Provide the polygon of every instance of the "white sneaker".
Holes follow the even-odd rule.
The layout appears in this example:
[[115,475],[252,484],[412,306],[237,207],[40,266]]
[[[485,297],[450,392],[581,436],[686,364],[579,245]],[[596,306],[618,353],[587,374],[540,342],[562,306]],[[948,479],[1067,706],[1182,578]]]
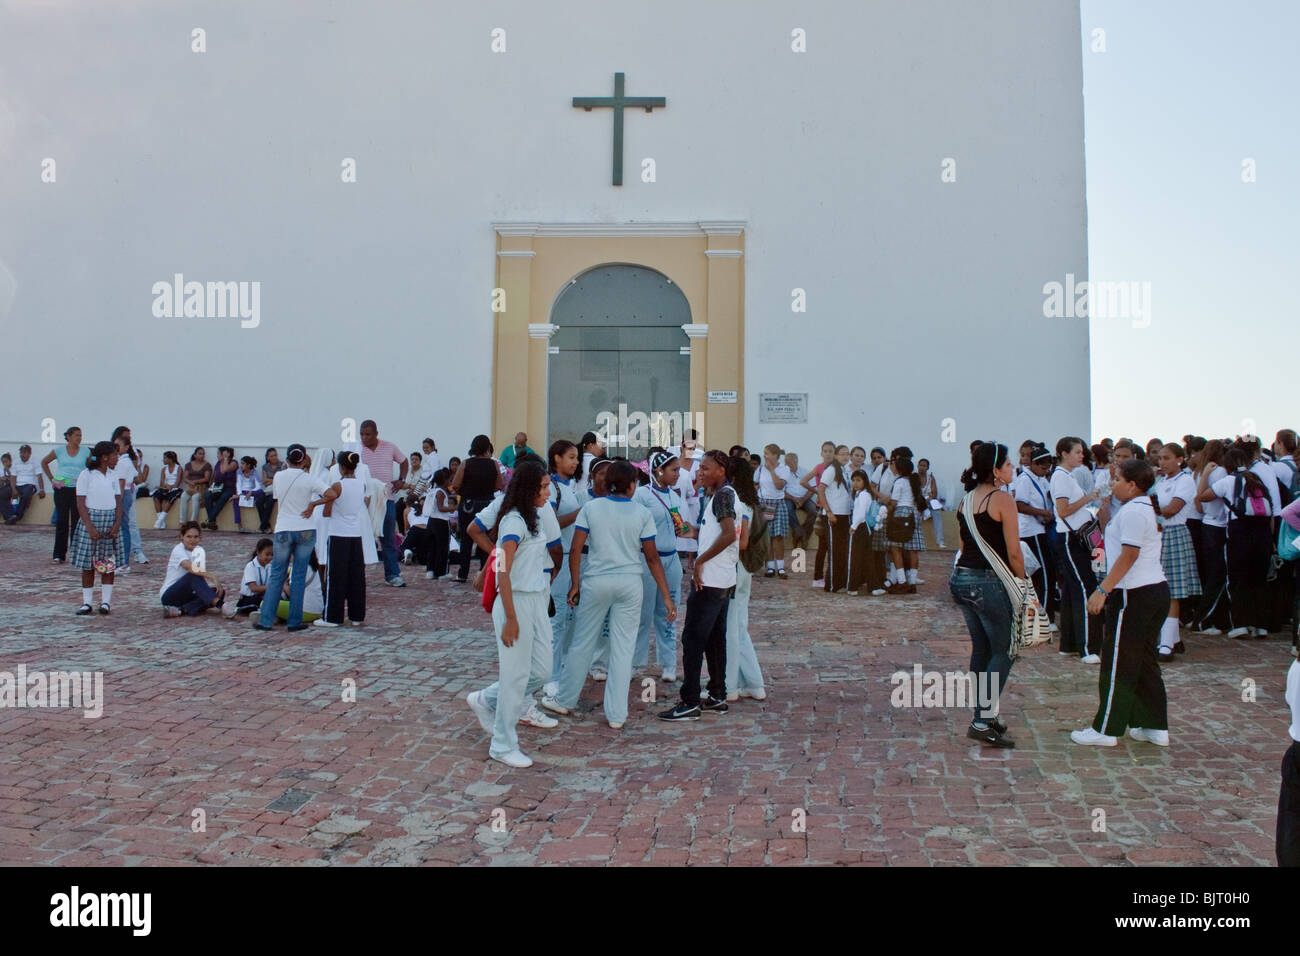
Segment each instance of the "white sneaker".
[[758,701],[765,700],[767,696],[765,690],[761,689],[743,689],[739,691],[740,698],[749,698]]
[[319,618],[312,622],[314,627],[331,628],[335,628],[339,626],[337,623],[330,622],[323,618]]
[[1049,624],[1049,633],[1059,633],[1059,625],[1054,622]]
[[919,576],[914,582],[908,582],[917,585],[921,585],[925,583],[924,579],[920,579]]
[[130,566],[125,564],[120,566],[115,569],[115,573],[120,574],[126,574],[130,573]]
[[1267,629],[1260,627],[1255,627],[1254,630],[1254,635],[1257,637],[1267,637],[1269,633]]
[[825,583],[824,579],[819,579],[812,582],[811,587],[818,589],[824,589]]
[[730,703],[733,702],[738,702],[740,698],[740,693],[735,691],[729,691],[726,695],[726,701]]
[[559,726],[559,721],[542,713],[535,704],[530,704],[529,709],[520,716],[520,723],[543,729],[550,729]]
[[140,554],[132,558],[133,561],[138,564],[148,564],[149,562],[148,558],[144,554]]
[[885,589],[882,588],[872,589],[871,594],[873,596],[879,596],[884,595],[888,593]]
[[531,767],[534,762],[519,750],[515,750],[500,756],[492,755],[492,759],[496,760],[510,767],[520,769]]
[[553,697],[549,695],[543,697],[540,703],[541,707],[553,713],[564,715],[570,715],[570,710]]
[[403,553],[403,564],[410,565],[413,557],[413,553],[410,549],[406,549]]
[[482,729],[489,734],[493,733],[493,727],[495,719],[495,712],[486,704],[481,691],[474,691],[467,695],[466,702],[475,715]]
[[1094,654],[1090,654],[1081,658],[1081,663],[1092,664],[1100,664],[1101,660],[1101,656]]
[[848,596],[858,596],[859,592],[855,590],[849,590],[845,592]]
[[223,604],[222,611],[223,616],[227,619],[233,618],[236,614],[238,609],[234,602]]
[[589,672],[589,676],[594,680],[600,682],[607,680],[608,675],[606,670],[594,666]]
[[1222,630],[1216,627],[1209,627],[1207,628],[1203,628],[1196,633],[1207,636],[1219,636],[1223,634]]
[[1252,629],[1247,627],[1238,627],[1230,630],[1227,636],[1234,639],[1239,638],[1248,637],[1252,634]]
[[624,723],[620,722],[613,722],[611,721],[607,723],[609,727],[614,730],[620,730],[624,727]]
[[1098,732],[1089,726],[1085,729],[1072,731],[1070,737],[1075,744],[1096,746],[1115,747],[1118,741],[1114,736],[1106,735]]
[[543,696],[555,698],[558,694],[558,683],[554,681],[549,681],[543,687]]
[[667,668],[662,671],[661,680],[666,683],[673,683],[677,681],[677,677],[675,669]]
[[385,582],[390,587],[402,588],[406,586],[404,580],[399,576]]
[[433,580],[435,577],[434,572],[430,571],[426,571],[425,576],[427,580]]
[[1167,730],[1148,730],[1141,728],[1130,727],[1128,731],[1129,737],[1138,741],[1149,742],[1158,746],[1164,747],[1169,745],[1169,735]]

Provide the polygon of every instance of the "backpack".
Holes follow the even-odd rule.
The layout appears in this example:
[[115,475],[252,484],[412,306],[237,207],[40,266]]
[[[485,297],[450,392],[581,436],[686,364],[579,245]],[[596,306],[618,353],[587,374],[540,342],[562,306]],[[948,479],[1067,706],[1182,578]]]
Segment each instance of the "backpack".
[[1283,507],[1290,504],[1300,496],[1300,472],[1293,458],[1280,458],[1278,462],[1290,468],[1291,472],[1291,479],[1289,484],[1284,484],[1279,480],[1279,490],[1280,500]]
[[741,551],[740,562],[750,574],[757,574],[763,570],[770,554],[770,533],[768,520],[761,506],[754,513],[750,521],[750,531],[748,547]]
[[1254,516],[1267,516],[1268,493],[1264,491],[1260,494],[1247,494],[1245,476],[1238,473],[1235,478],[1233,498],[1229,508],[1237,518],[1242,518]]

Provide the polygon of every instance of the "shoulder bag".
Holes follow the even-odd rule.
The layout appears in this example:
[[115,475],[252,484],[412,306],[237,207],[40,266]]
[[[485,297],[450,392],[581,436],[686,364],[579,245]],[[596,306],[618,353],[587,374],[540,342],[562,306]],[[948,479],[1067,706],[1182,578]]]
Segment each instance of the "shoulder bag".
[[1013,660],[1018,657],[1022,649],[1047,642],[1051,637],[1046,615],[1039,606],[1030,579],[1017,579],[1003,560],[983,538],[975,522],[972,503],[973,491],[964,496],[961,506],[961,513],[971,536],[1005,588],[1011,605],[1013,625],[1009,655]]

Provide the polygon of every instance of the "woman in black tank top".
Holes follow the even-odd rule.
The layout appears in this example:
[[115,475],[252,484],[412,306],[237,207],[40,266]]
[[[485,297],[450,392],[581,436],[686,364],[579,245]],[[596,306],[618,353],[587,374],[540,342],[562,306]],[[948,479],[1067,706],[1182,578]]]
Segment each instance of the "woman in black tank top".
[[998,701],[1011,670],[1010,652],[1015,612],[1002,582],[992,568],[980,545],[981,540],[992,554],[992,559],[1005,563],[1015,577],[1024,578],[1024,563],[1020,548],[1018,512],[1013,498],[1000,487],[1010,484],[1016,474],[1005,445],[983,442],[973,447],[971,466],[962,476],[974,516],[974,529],[967,526],[964,503],[957,513],[962,550],[950,580],[950,591],[967,624],[972,640],[971,670],[975,679],[975,711],[966,736],[995,747],[1012,748],[1016,743],[1007,736],[1007,726],[998,715]]
[[495,461],[491,457],[494,448],[487,435],[477,435],[472,442],[467,459],[459,465],[451,482],[451,490],[460,497],[457,513],[457,526],[460,554],[459,582],[467,582],[472,552],[477,551],[481,570],[486,560],[486,553],[473,545],[468,533],[469,525],[481,511],[490,504],[495,492],[502,488],[503,482]]

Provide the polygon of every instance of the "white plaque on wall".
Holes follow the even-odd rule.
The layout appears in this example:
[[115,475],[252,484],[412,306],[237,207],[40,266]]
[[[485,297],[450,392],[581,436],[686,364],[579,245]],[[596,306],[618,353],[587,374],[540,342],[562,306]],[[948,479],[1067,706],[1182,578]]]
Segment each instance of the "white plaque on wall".
[[738,392],[735,390],[710,390],[707,394],[707,402],[710,404],[738,404]]
[[759,423],[807,423],[808,393],[759,393]]

